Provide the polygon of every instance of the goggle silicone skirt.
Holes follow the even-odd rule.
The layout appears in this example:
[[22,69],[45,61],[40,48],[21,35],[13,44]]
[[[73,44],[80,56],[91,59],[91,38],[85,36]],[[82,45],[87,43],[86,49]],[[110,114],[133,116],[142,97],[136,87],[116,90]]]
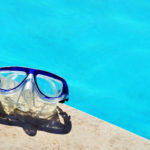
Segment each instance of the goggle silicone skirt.
[[2,67],[4,68],[0,68],[0,103],[6,113],[10,113],[16,109],[17,109],[24,112],[30,112],[36,116],[43,118],[50,116],[55,110],[57,103],[58,102],[65,103],[63,102],[68,101],[68,87],[66,81],[62,78],[52,73],[40,70],[22,67]]

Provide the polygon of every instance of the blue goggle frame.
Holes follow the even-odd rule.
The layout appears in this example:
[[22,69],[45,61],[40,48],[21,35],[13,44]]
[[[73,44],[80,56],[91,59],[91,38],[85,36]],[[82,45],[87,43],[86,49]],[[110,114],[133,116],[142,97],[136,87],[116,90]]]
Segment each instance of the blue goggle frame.
[[[46,71],[35,69],[23,67],[19,67],[15,66],[13,67],[2,67],[1,66],[0,71],[22,71],[26,73],[26,77],[25,78],[19,85],[14,88],[8,90],[0,89],[0,91],[5,92],[11,91],[19,87],[27,78],[29,74],[32,74],[33,75],[36,86],[40,93],[41,94],[45,97],[44,98],[48,99],[49,100],[62,97],[63,95],[64,97],[64,99],[58,102],[63,103],[66,101],[68,101],[69,97],[68,99],[68,87],[66,81],[62,78],[52,73]],[[37,83],[36,78],[37,75],[44,75],[58,80],[62,82],[63,85],[61,94],[57,97],[49,97],[43,94],[39,88]]]

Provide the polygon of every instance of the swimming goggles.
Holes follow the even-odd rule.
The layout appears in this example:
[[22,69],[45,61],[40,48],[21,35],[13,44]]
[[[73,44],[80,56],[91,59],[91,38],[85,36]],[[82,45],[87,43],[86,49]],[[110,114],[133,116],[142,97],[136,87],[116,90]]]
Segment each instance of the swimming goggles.
[[34,115],[44,117],[49,116],[51,112],[53,112],[56,108],[56,103],[58,102],[63,103],[68,100],[68,87],[66,81],[62,78],[56,75],[49,72],[40,70],[22,67],[4,67],[0,68],[0,104],[4,107],[6,112],[10,112],[17,108],[17,109],[22,111],[25,112],[29,112],[29,111],[34,113]]

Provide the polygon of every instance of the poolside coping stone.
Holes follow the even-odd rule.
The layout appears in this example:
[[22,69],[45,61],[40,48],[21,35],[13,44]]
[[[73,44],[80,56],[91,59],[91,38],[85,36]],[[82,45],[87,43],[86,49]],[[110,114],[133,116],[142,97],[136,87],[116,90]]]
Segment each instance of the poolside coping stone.
[[16,126],[12,126],[1,124],[0,125],[0,136],[1,134],[0,143],[0,150],[150,150],[150,140],[148,140],[116,126],[97,118],[76,109],[71,107],[64,104],[59,104],[59,107],[65,112],[69,115],[71,116],[71,121],[72,127],[69,133],[65,134],[60,134],[50,133],[43,131],[38,130],[36,135],[35,136],[31,136],[27,135],[21,127]]

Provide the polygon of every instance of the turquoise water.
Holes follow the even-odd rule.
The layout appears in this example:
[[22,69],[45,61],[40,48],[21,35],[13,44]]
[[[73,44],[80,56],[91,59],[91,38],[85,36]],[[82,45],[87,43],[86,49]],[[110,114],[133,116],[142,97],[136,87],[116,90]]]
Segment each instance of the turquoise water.
[[0,6],[0,66],[24,66],[46,70],[57,74],[65,78],[68,82],[70,93],[70,100],[67,104],[104,120],[112,123],[146,138],[150,139],[150,1],[146,0],[112,0],[84,0],[80,1],[58,0],[53,1],[51,0],[11,0],[1,1]]

